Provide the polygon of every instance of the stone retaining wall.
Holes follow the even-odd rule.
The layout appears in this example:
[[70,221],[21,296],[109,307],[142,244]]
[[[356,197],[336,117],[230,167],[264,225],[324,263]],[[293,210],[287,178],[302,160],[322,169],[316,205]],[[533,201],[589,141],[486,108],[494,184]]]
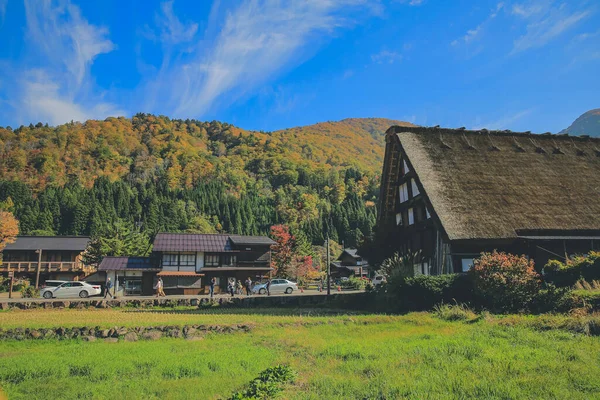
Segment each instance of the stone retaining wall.
[[37,340],[46,339],[81,339],[87,341],[103,340],[109,342],[117,342],[119,339],[131,342],[139,340],[157,340],[163,337],[182,338],[189,340],[202,340],[207,333],[220,333],[249,332],[252,328],[248,325],[186,325],[184,326],[165,326],[135,327],[131,328],[123,327],[104,328],[98,327],[66,327],[44,328],[37,329],[29,328],[0,329],[0,339],[26,340],[31,339]]
[[228,297],[206,298],[166,298],[130,299],[124,298],[113,300],[105,300],[101,299],[95,300],[56,300],[34,301],[24,299],[18,302],[0,302],[0,310],[18,309],[25,310],[42,308],[46,309],[59,308],[83,309],[90,308],[108,308],[131,307],[136,308],[169,307],[183,306],[200,308],[217,306],[234,307],[270,307],[295,306],[324,305],[338,303],[345,303],[349,300],[357,300],[356,296],[362,296],[363,292],[354,294],[332,294],[330,300],[324,295],[275,296]]

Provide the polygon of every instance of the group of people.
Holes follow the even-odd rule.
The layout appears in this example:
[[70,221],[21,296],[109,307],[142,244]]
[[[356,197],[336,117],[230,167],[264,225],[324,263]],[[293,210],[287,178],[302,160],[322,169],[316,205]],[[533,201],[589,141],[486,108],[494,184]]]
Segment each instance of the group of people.
[[[249,276],[242,285],[242,280],[237,280],[234,278],[228,279],[227,291],[233,298],[236,294],[243,295],[244,287],[247,296],[250,296],[252,292],[252,286],[253,282]],[[212,298],[214,295],[214,288],[217,282],[216,277],[212,277],[210,281],[210,297]]]
[[[246,296],[250,296],[252,292],[252,286],[253,282],[249,276],[242,285],[242,280],[230,279],[228,281],[227,291],[233,298],[235,294],[242,295],[245,287]],[[163,289],[164,285],[162,278],[160,276],[154,288],[156,291],[156,297],[164,297],[166,295]],[[108,297],[115,298],[109,291],[114,287],[110,277],[107,280],[105,285],[104,298]],[[212,277],[209,286],[211,299],[214,295],[214,289],[217,283],[217,278]],[[266,288],[268,296],[270,294],[269,288],[270,286],[270,281],[267,281]]]

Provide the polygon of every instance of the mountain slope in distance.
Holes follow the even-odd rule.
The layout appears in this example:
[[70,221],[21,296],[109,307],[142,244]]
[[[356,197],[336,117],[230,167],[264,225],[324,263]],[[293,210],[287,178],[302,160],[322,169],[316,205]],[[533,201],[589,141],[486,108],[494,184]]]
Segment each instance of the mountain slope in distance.
[[567,133],[573,135],[588,135],[594,137],[600,137],[600,107],[586,112],[576,119],[569,127],[565,129],[560,132],[562,134]]

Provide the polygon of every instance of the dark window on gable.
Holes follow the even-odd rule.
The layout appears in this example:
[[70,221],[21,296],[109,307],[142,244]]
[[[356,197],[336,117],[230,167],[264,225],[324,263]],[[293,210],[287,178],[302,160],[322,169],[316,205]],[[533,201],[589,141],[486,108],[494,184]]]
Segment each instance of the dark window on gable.
[[210,267],[214,267],[219,266],[219,254],[209,253],[208,252],[205,256],[205,266]]

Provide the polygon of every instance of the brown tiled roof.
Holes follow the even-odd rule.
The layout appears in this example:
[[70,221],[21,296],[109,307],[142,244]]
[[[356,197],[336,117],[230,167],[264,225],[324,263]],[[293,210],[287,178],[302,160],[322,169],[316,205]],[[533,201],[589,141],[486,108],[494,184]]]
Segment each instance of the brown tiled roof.
[[80,251],[85,250],[90,240],[90,238],[86,236],[18,236],[15,242],[7,244],[4,250],[33,250],[42,249],[42,251],[47,250]]
[[184,251],[221,252],[233,252],[238,250],[233,249],[232,244],[249,245],[271,245],[275,243],[269,238],[265,236],[248,236],[220,234],[200,234],[178,233],[158,233],[154,241],[153,251]]
[[221,234],[197,234],[175,233],[158,233],[154,241],[153,248],[154,251],[186,251],[195,252],[199,251],[204,252],[230,252],[234,251],[231,246],[229,235]]
[[251,236],[233,235],[229,235],[231,241],[236,245],[272,245],[276,242],[266,236]]
[[[505,131],[471,131],[456,129],[391,127],[387,132],[389,147],[397,143],[407,156],[409,167],[415,172],[432,207],[450,240],[516,238],[521,230],[550,231],[600,230],[600,139],[563,135],[520,133]],[[383,182],[387,185],[396,183]]]
[[152,264],[149,258],[145,257],[112,257],[104,257],[98,268],[99,271],[126,270],[159,270],[159,268],[155,268]]

